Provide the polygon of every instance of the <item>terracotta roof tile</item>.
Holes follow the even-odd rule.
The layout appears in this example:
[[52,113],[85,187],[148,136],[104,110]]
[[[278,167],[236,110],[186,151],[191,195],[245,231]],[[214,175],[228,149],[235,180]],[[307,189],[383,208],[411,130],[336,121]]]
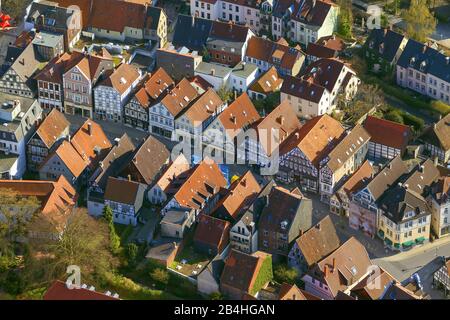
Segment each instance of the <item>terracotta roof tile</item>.
[[190,167],[190,165],[188,161],[184,155],[180,154],[176,159],[171,162],[159,179],[156,183],[159,187],[159,188],[165,192],[167,187],[168,187],[173,180],[179,175],[188,171]]
[[135,204],[136,200],[139,196],[139,191],[143,192],[144,188],[140,183],[112,177],[109,177],[107,183],[104,198],[106,200],[110,200],[115,202],[133,205]]
[[198,96],[198,92],[194,88],[187,79],[183,78],[162,100],[161,102],[168,110],[171,114],[175,117],[186,108],[191,105],[194,100]]
[[283,83],[283,79],[279,77],[278,73],[275,67],[271,67],[271,68],[255,81],[253,82],[249,88],[249,90],[261,93],[267,95],[274,92],[279,91]]
[[62,113],[56,109],[52,109],[51,111],[44,119],[37,128],[36,132],[39,136],[45,145],[50,149],[59,137],[60,138],[65,130],[71,125]]
[[329,215],[327,216],[318,223],[307,231],[296,240],[296,242],[304,257],[309,268],[336,250],[340,245],[340,241],[333,223]]
[[287,139],[280,147],[280,154],[284,154],[292,150],[293,148],[298,147],[313,164],[317,164],[330,150],[335,144],[341,138],[345,131],[341,124],[336,120],[327,115],[323,115],[314,118],[308,121],[298,130]]
[[227,108],[220,114],[217,118],[223,126],[225,130],[233,130],[233,132],[230,132],[231,136],[230,138],[234,138],[245,126],[250,125],[259,120],[260,116],[257,111],[255,107],[251,101],[248,95],[244,92]]
[[229,241],[229,233],[231,226],[230,222],[212,217],[201,213],[195,232],[193,239],[195,243],[204,244],[214,247],[219,247],[220,245]]
[[205,121],[211,117],[217,112],[220,107],[224,105],[224,102],[220,98],[216,92],[211,88],[210,88],[193,102],[187,109],[184,114],[191,122],[197,126],[201,125]]
[[371,141],[375,143],[384,145],[401,150],[405,149],[411,137],[411,131],[409,127],[405,125],[382,119],[371,116],[368,116],[364,123],[364,127],[371,136],[370,142]]
[[140,75],[138,69],[131,65],[124,63],[122,63],[119,67],[112,72],[106,79],[102,81],[99,85],[109,86],[117,90],[118,93],[122,95],[126,91],[139,79]]
[[72,288],[69,289],[65,283],[61,281],[57,280],[52,285],[43,296],[43,300],[120,300],[112,296],[100,293],[92,290],[81,288],[80,289]]

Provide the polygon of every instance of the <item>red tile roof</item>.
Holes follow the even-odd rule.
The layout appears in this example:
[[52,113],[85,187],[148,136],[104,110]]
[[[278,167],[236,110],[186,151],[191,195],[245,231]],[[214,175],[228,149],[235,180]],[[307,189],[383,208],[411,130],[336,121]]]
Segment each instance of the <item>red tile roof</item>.
[[79,289],[73,288],[69,289],[65,282],[57,280],[51,286],[44,295],[43,300],[118,300],[120,299],[108,295],[97,292],[93,290],[86,289],[80,288]]
[[378,118],[372,116],[368,116],[364,123],[364,127],[371,136],[370,141],[387,146],[398,149],[403,150],[405,149],[411,136],[411,131],[409,126]]
[[230,222],[212,217],[201,213],[195,232],[194,237],[194,243],[203,244],[219,249],[224,246],[229,242],[229,233],[231,226]]
[[64,131],[69,128],[70,124],[62,113],[56,109],[52,109],[51,111],[44,119],[39,125],[36,132],[39,136],[44,144],[49,148],[53,146],[57,139],[60,138]]

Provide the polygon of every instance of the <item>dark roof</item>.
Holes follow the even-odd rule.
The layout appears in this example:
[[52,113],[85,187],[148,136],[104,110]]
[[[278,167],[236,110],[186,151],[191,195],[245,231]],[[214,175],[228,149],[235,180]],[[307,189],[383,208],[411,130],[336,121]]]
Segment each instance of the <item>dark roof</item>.
[[131,160],[132,155],[135,148],[133,143],[126,133],[113,145],[113,146],[105,157],[105,158],[100,161],[100,169],[99,167],[100,172],[92,177],[91,178],[95,184],[104,190],[108,177],[117,175],[122,167]]
[[437,77],[447,82],[450,82],[450,58],[437,50],[430,47],[424,44],[411,39],[409,39],[397,63],[400,67],[406,68],[410,67],[423,73],[428,73]]
[[[67,29],[69,28],[68,24],[69,18],[73,13],[73,9],[66,8],[57,6],[57,3],[47,1],[45,2],[32,2],[30,10],[26,22],[32,22],[36,21],[40,25],[42,24],[50,28]],[[40,19],[44,19],[44,24]]]
[[328,3],[318,0],[303,0],[295,3],[295,5],[291,17],[291,19],[305,23],[309,25],[321,26],[325,20],[330,10],[332,5]]
[[236,250],[232,249],[230,253],[225,262],[225,266],[221,278],[221,284],[225,285],[241,290],[245,292],[249,292],[252,288],[255,279],[258,273],[262,262],[259,259],[263,259],[255,255],[249,255]]
[[208,40],[213,39],[219,40],[223,40],[229,42],[245,42],[247,38],[249,30],[249,27],[229,22],[213,21],[211,31]]
[[145,26],[148,28],[152,30],[157,30],[161,14],[163,13],[163,9],[162,9],[158,7],[148,6],[147,9]]
[[122,203],[130,205],[135,205],[136,201],[140,199],[144,193],[145,189],[142,185],[136,182],[120,179],[109,177],[106,187],[105,194],[105,200],[110,200],[115,202]]
[[409,290],[403,287],[400,283],[395,280],[392,280],[388,287],[385,291],[380,298],[382,300],[414,300],[419,299],[419,297]]
[[424,141],[440,148],[446,151],[450,150],[450,112],[443,119],[427,128],[424,133],[420,138],[420,139]]
[[200,214],[199,221],[195,233],[194,238],[194,242],[208,245],[214,247],[219,247],[223,241],[228,241],[229,237],[229,231],[231,224],[227,221],[219,219],[204,214]]
[[385,29],[373,29],[369,35],[366,41],[365,46],[373,50],[377,51],[379,56],[380,56],[385,60],[392,62],[399,49],[402,42],[405,37],[398,33],[391,30]]
[[[144,183],[149,184],[153,181],[164,165],[168,163],[170,153],[166,146],[162,142],[150,135],[135,151],[132,158],[132,161],[126,164],[126,167],[122,170],[121,175],[125,176],[126,175],[131,174],[132,178],[138,181],[142,178]],[[133,170],[129,171],[131,166],[135,168],[141,177],[134,177],[135,172]]]
[[211,30],[213,21],[209,20],[180,14],[178,17],[175,28],[172,43],[176,46],[184,46],[191,50],[202,50],[205,45]]
[[262,228],[276,232],[283,233],[291,228],[293,223],[297,216],[297,215],[304,214],[303,209],[305,201],[311,201],[304,197],[297,189],[290,191],[281,187],[274,187],[268,196],[269,202],[263,210],[261,216],[259,223],[260,228]]

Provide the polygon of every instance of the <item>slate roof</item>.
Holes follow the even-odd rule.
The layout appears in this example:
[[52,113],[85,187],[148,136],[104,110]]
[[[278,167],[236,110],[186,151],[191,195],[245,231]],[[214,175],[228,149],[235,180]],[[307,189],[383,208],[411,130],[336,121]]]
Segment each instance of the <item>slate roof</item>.
[[317,0],[303,0],[296,2],[292,12],[291,19],[305,23],[309,25],[318,26],[322,26],[332,6],[331,4],[323,1]]
[[377,52],[383,59],[387,61],[392,62],[399,49],[402,42],[405,37],[397,32],[387,29],[372,29],[364,45]]
[[213,21],[209,20],[180,14],[177,19],[172,42],[176,46],[184,46],[192,50],[203,50],[210,33],[212,26]]
[[427,128],[420,138],[420,139],[424,141],[440,148],[446,151],[450,150],[450,113],[446,115],[446,116],[436,123]]
[[412,68],[423,73],[427,73],[439,78],[448,83],[450,82],[450,58],[437,50],[430,47],[424,44],[411,39],[409,39],[397,63],[400,66],[404,68]]

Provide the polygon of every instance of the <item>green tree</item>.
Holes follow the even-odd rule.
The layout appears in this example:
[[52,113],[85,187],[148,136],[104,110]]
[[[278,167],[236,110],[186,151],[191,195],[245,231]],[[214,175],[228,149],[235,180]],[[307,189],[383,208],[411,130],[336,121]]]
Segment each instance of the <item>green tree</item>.
[[138,254],[138,246],[134,243],[129,243],[126,248],[127,255],[130,262],[135,262],[136,259]]
[[32,0],[2,0],[1,3],[2,10],[8,14],[12,17],[16,19],[21,18],[25,15],[25,10],[27,6],[31,1]]
[[224,84],[223,86],[221,86],[217,92],[218,96],[220,97],[222,101],[226,102],[230,102],[233,99],[234,95],[232,91],[228,89]]
[[103,210],[103,217],[106,221],[107,222],[109,227],[110,247],[113,254],[117,254],[120,252],[121,246],[121,240],[116,231],[115,228],[113,220],[113,214],[112,210],[109,206],[105,206]]
[[406,32],[408,36],[420,42],[424,42],[428,40],[427,39],[435,30],[437,22],[435,18],[431,13],[427,5],[426,0],[411,0],[409,8],[405,10],[402,16],[406,24]]
[[298,272],[297,270],[293,268],[288,268],[285,264],[281,264],[274,267],[274,278],[277,282],[282,283],[287,283],[294,284],[298,278]]
[[398,111],[394,110],[389,110],[384,116],[385,119],[388,120],[399,123],[403,124],[403,118],[401,114]]
[[118,261],[111,253],[109,243],[109,231],[108,226],[103,220],[94,218],[90,216],[85,209],[74,209],[69,218],[63,233],[58,240],[41,241],[38,243],[33,243],[30,248],[30,252],[27,256],[28,261],[26,265],[25,272],[31,282],[36,281],[41,282],[50,281],[56,278],[60,278],[65,276],[67,266],[72,265],[76,265],[80,267],[82,278],[89,278],[84,282],[93,282],[96,276],[115,269],[118,265]]
[[153,281],[158,282],[156,283],[163,287],[166,287],[169,282],[170,278],[168,271],[161,268],[155,268],[150,272],[150,276]]
[[214,292],[210,294],[209,297],[210,300],[224,300],[224,298],[222,294],[218,292]]
[[338,4],[340,8],[339,11],[338,19],[337,24],[337,32],[343,37],[348,39],[353,38],[353,20],[352,5],[351,0],[338,0]]

